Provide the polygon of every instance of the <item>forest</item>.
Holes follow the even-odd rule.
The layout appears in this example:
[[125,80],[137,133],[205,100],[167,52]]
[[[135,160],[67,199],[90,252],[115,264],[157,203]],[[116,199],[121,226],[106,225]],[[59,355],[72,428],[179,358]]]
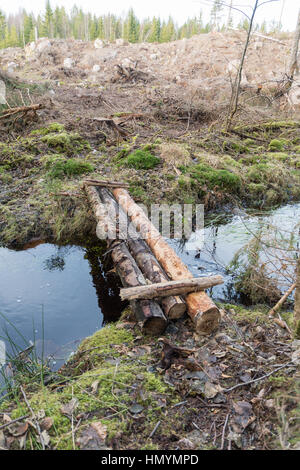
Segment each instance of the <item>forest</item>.
[[[170,16],[167,22],[157,17],[139,20],[131,8],[125,17],[120,17],[112,14],[97,16],[91,13],[87,13],[75,5],[69,13],[64,6],[52,8],[49,0],[47,0],[44,13],[37,16],[24,10],[20,9],[19,13],[7,16],[0,10],[0,48],[15,47],[23,47],[30,42],[42,37],[61,39],[67,39],[71,38],[89,41],[99,38],[108,41],[114,41],[120,37],[131,43],[146,42],[168,42],[215,30],[223,30],[233,25],[232,17],[228,15],[225,24],[222,15],[225,8],[219,0],[214,1],[210,9],[210,22],[204,23],[201,9],[198,17],[191,18],[179,26]],[[282,28],[280,21],[272,21],[270,25],[266,20],[260,24],[256,24],[255,29],[263,33],[270,32],[279,32]],[[236,26],[237,28],[247,30],[250,22],[246,19],[242,19]]]

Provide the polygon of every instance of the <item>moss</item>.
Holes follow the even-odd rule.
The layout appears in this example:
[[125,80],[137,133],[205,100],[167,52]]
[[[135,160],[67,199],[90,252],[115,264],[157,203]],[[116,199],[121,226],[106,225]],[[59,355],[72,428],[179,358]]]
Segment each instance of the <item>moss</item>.
[[59,132],[61,133],[50,133],[44,136],[41,140],[47,144],[47,146],[55,150],[60,153],[65,153],[69,155],[77,154],[85,150],[92,150],[88,142],[82,138],[79,134],[75,133]]
[[274,152],[278,151],[280,152],[284,150],[288,145],[288,141],[285,139],[274,139],[270,141],[269,147],[269,151],[274,151]]
[[233,317],[235,321],[240,322],[246,321],[250,323],[256,323],[266,325],[272,325],[272,320],[270,320],[268,315],[269,307],[265,305],[258,305],[252,308],[247,308],[240,305],[228,304],[222,304],[222,306],[225,310],[230,311],[230,313]]
[[266,191],[266,186],[262,183],[250,183],[248,186],[250,193],[258,194],[263,193]]
[[[131,426],[131,415],[128,410],[132,404],[139,403],[144,407],[143,426],[145,430],[145,436],[141,433],[138,438],[146,445],[149,434],[157,422],[162,416],[162,412],[157,403],[157,395],[162,396],[170,403],[177,402],[179,397],[174,398],[174,392],[162,380],[160,376],[146,370],[149,359],[145,354],[145,361],[141,362],[141,357],[135,359],[126,354],[127,348],[133,345],[133,336],[119,324],[107,326],[82,342],[77,353],[65,367],[70,372],[68,377],[61,376],[61,387],[54,390],[41,385],[38,391],[32,393],[26,389],[28,399],[34,413],[44,409],[46,416],[53,418],[54,424],[49,431],[51,446],[60,449],[72,449],[72,436],[70,424],[70,419],[62,414],[61,409],[63,405],[69,403],[73,397],[77,399],[76,415],[83,413],[85,417],[79,427],[76,435],[78,436],[85,427],[94,421],[99,421],[107,427],[107,438],[108,442],[116,436],[120,439],[121,434],[132,433]],[[18,398],[11,416],[17,418],[27,413],[27,406]],[[40,448],[33,432],[31,438],[34,448]],[[81,371],[80,364],[84,367],[90,363],[90,370]],[[137,394],[137,375],[139,375],[138,384],[142,394]],[[93,392],[92,385],[97,381],[97,390]],[[118,356],[118,365],[110,359]],[[116,350],[116,346],[122,347],[120,355]],[[164,415],[164,424],[168,422]]]
[[[108,353],[112,352],[110,345],[113,344],[120,344],[127,343],[129,344],[133,342],[133,337],[131,333],[124,329],[119,329],[117,324],[112,324],[98,331],[93,335],[85,339],[81,344],[78,351],[83,351],[88,349],[92,349],[96,347],[99,347],[102,353]],[[94,352],[94,354],[98,354],[99,350],[98,352]],[[93,352],[90,353],[93,354]]]
[[33,136],[43,136],[47,135],[51,133],[59,133],[64,132],[65,129],[63,125],[58,123],[53,123],[48,126],[49,127],[37,129],[31,132],[30,135]]
[[226,170],[222,170],[214,169],[206,165],[199,164],[189,169],[191,177],[197,180],[202,184],[207,185],[212,189],[216,187],[223,189],[232,190],[236,193],[239,189],[241,184],[241,180],[239,176]]
[[136,151],[132,153],[127,157],[126,162],[126,163],[129,167],[134,168],[138,170],[143,169],[151,169],[158,165],[160,163],[160,159],[157,157],[153,155],[148,151],[140,150],[136,150]]
[[47,174],[50,179],[62,179],[67,176],[70,177],[92,172],[95,168],[90,163],[80,159],[73,158],[67,159],[58,155],[44,157],[43,161],[45,165],[45,168],[49,170]]

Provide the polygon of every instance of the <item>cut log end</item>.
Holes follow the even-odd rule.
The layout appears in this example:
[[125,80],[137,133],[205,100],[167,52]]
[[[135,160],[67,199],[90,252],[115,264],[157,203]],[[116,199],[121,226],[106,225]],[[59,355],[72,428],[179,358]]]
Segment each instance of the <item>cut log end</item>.
[[205,312],[201,312],[197,314],[197,315],[194,319],[195,324],[195,328],[198,334],[201,335],[208,335],[210,334],[218,327],[221,317],[220,313],[217,307],[215,307]]
[[142,329],[143,333],[148,335],[155,336],[162,334],[165,330],[167,326],[167,322],[162,318],[157,317],[155,318],[156,317],[145,320],[142,326]]
[[168,318],[171,319],[177,319],[182,318],[186,311],[186,305],[180,298],[176,297],[175,296],[174,301],[171,306],[170,305],[167,311],[164,305],[164,298],[162,304],[166,313]]

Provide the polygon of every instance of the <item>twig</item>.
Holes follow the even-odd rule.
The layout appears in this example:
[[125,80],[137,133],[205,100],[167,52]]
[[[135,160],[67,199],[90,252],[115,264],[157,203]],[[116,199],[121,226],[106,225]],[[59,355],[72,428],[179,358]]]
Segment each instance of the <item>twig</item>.
[[35,422],[36,429],[39,435],[40,440],[42,447],[43,450],[45,450],[45,445],[44,441],[39,424],[36,418],[35,414],[28,401],[24,390],[22,386],[20,386],[20,389],[24,398],[24,400],[27,406],[30,411]]
[[293,291],[296,287],[296,283],[294,283],[285,293],[282,297],[273,308],[269,311],[269,315],[272,316],[274,315],[279,308],[285,301],[287,298]]
[[221,447],[220,449],[223,450],[224,447],[225,433],[228,421],[229,415],[230,414],[229,412],[226,416],[225,422],[223,428],[222,434]]
[[158,421],[158,422],[155,426],[151,433],[150,432],[149,438],[152,438],[158,428],[161,423],[161,421]]
[[5,428],[11,425],[12,424],[22,420],[28,417],[30,415],[25,415],[23,416],[22,416],[11,421],[0,426],[0,430]]
[[266,374],[263,376],[258,378],[244,383],[240,383],[228,389],[223,389],[223,392],[229,392],[239,387],[248,385],[262,380],[268,377],[278,371],[284,368],[292,367],[296,367],[295,364],[291,363],[288,363],[281,366],[267,374]]

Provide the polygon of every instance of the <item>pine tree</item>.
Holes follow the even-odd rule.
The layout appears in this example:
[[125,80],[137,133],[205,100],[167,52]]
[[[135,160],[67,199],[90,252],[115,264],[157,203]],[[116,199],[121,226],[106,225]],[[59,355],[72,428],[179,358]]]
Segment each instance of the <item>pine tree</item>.
[[47,0],[46,5],[46,9],[44,19],[42,26],[42,35],[48,37],[53,37],[53,12],[50,4],[50,0]]
[[161,25],[160,18],[158,18],[154,17],[152,21],[151,30],[151,32],[148,39],[148,42],[158,42],[160,41]]

